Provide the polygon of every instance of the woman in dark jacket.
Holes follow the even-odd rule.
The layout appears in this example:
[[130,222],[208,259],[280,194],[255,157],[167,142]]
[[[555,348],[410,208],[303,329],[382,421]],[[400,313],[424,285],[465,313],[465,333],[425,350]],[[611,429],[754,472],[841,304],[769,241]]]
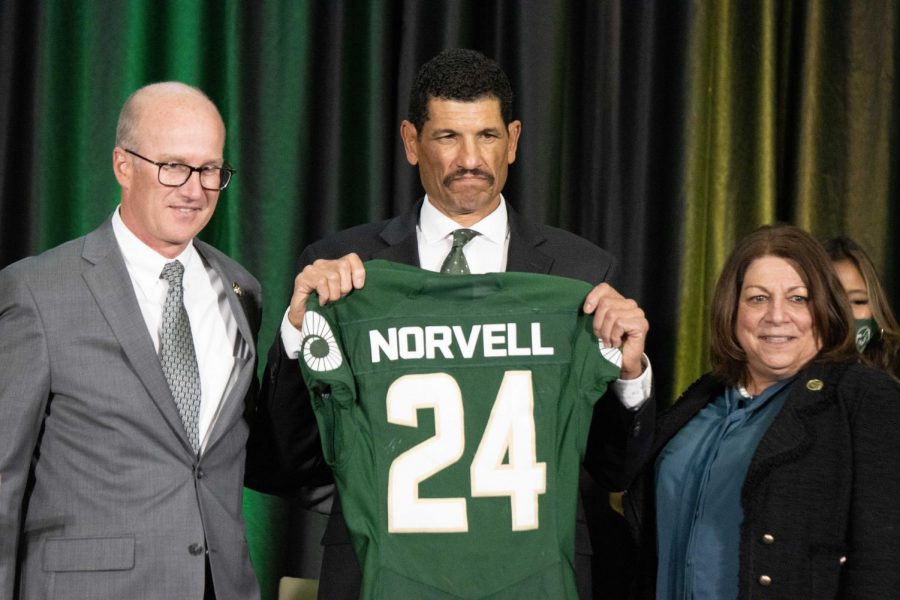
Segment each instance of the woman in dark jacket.
[[775,598],[788,600],[842,598],[900,598],[900,389],[886,373],[858,364],[849,303],[823,249],[810,235],[791,225],[764,226],[740,242],[728,259],[716,287],[712,305],[711,354],[712,372],[702,377],[658,420],[653,459],[625,495],[625,509],[640,549],[636,597],[692,599]]

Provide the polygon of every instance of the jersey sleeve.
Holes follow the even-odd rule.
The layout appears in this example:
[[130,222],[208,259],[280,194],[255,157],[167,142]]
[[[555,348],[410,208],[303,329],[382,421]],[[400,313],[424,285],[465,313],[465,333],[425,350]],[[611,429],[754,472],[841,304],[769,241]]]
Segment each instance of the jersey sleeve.
[[310,395],[321,438],[324,456],[327,463],[332,466],[340,463],[348,447],[345,441],[347,415],[357,400],[356,387],[352,370],[348,362],[340,337],[340,329],[330,305],[326,307],[319,306],[316,296],[312,296],[303,319],[300,358],[299,362],[302,374]]

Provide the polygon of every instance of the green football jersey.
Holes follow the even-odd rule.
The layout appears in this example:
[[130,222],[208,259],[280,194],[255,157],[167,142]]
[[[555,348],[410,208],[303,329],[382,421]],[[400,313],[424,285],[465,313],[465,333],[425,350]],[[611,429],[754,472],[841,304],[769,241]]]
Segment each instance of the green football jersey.
[[581,305],[591,286],[577,280],[533,274],[442,275],[404,265],[377,260],[366,263],[366,286],[333,303],[320,307],[313,296],[304,317],[301,368],[311,394],[326,460],[334,470],[344,514],[363,573],[363,598],[577,598],[573,566],[575,521],[579,474],[594,404],[619,372],[613,351],[601,350],[591,327],[592,317],[581,313]]

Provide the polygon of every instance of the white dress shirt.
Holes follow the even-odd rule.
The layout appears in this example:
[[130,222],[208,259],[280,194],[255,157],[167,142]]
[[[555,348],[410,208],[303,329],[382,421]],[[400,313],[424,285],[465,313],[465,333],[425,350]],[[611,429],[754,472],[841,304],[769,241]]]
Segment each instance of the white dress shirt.
[[[505,200],[501,195],[500,203],[492,213],[468,228],[480,233],[462,248],[472,274],[479,274],[506,271],[509,242],[508,215]],[[452,245],[452,234],[454,230],[460,229],[460,225],[436,209],[425,195],[419,217],[416,232],[417,236],[420,267],[427,270],[438,272]],[[648,358],[644,355],[642,362],[645,368],[640,376],[631,380],[618,379],[611,383],[611,389],[627,409],[636,410],[650,397],[652,385],[652,372]],[[302,344],[302,334],[289,322],[286,310],[280,329],[285,350],[291,358],[298,359]]]
[[162,312],[169,284],[160,277],[164,265],[173,260],[179,260],[185,268],[183,279],[183,300],[190,322],[200,378],[201,400],[199,419],[199,435],[202,450],[206,445],[211,430],[219,413],[222,400],[231,380],[235,363],[235,350],[238,336],[237,323],[227,303],[224,285],[217,272],[205,263],[192,243],[177,257],[170,259],[162,256],[138,239],[123,222],[117,208],[112,218],[113,231],[122,254],[146,325],[158,354]]
[[[509,231],[508,216],[505,202],[502,198],[499,206],[490,214],[469,228],[479,233],[462,248],[471,273],[480,274],[506,271],[509,240]],[[452,244],[452,233],[460,228],[459,224],[439,211],[431,204],[426,196],[420,212],[417,228],[417,235],[420,267],[427,270],[438,272],[450,251]]]

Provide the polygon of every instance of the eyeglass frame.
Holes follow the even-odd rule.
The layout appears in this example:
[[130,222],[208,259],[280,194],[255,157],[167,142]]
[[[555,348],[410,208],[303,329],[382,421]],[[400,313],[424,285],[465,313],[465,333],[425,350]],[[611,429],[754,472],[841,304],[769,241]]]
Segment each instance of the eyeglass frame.
[[[199,173],[200,184],[203,189],[209,191],[222,191],[227,187],[236,172],[236,170],[226,163],[220,166],[213,167],[223,171],[227,171],[229,174],[228,179],[223,187],[209,188],[203,185],[202,180],[202,174],[205,170],[210,168],[210,166],[205,166],[195,167],[184,163],[174,162],[160,162],[152,160],[134,151],[127,148],[121,147],[123,151],[139,158],[158,167],[158,182],[165,187],[177,188],[186,184],[190,179],[194,172]],[[187,178],[180,184],[176,185],[163,183],[161,180],[161,171],[163,167],[177,167],[188,167],[189,171]]]

